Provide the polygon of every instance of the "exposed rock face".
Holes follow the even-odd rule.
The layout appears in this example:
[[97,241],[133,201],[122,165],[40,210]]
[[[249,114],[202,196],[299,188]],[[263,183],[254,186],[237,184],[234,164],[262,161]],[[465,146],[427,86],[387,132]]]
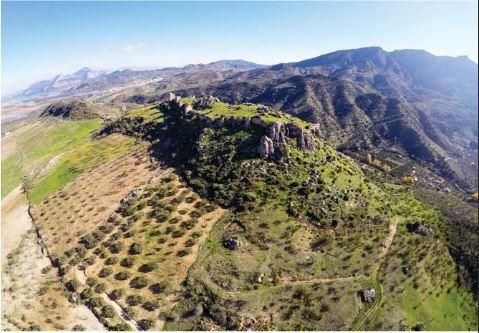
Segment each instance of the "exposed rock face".
[[369,303],[373,302],[373,301],[375,297],[375,289],[371,288],[372,289],[366,289],[362,291],[362,298],[363,302]]
[[232,237],[230,238],[225,240],[223,243],[225,247],[231,250],[236,250],[240,248],[241,244],[240,240],[236,237]]
[[219,99],[215,97],[211,96],[206,96],[198,99],[194,104],[194,108],[198,110],[207,109],[205,108],[210,108],[215,102],[219,102]]
[[298,146],[301,150],[310,150],[314,151],[316,148],[312,134],[308,131],[307,130],[301,129],[300,134],[296,137]]
[[268,130],[268,134],[269,136],[272,140],[275,146],[280,146],[286,144],[286,129],[284,123],[280,122],[274,122],[269,126]]
[[[287,138],[291,138],[296,140],[297,147],[302,150],[309,150],[314,151],[316,148],[313,133],[317,133],[319,126],[314,126],[309,130],[301,127],[294,122],[286,123],[278,121],[269,124],[259,116],[249,117],[221,117],[217,119],[211,119],[197,108],[206,108],[219,100],[212,96],[203,97],[198,99],[194,108],[189,105],[182,103],[180,97],[170,93],[168,97],[168,102],[162,104],[162,107],[170,110],[179,112],[189,119],[200,119],[202,126],[208,127],[212,126],[216,127],[229,126],[236,128],[240,128],[249,130],[253,127],[259,128],[265,134],[261,137],[258,149],[261,158],[266,159],[277,159],[281,158],[282,147],[287,145]],[[266,106],[264,110],[270,110]]]
[[286,124],[287,134],[290,137],[296,138],[297,143],[298,147],[302,150],[315,150],[316,148],[313,137],[312,132],[308,130],[306,130],[302,128],[295,123],[290,123]]
[[314,135],[319,137],[320,135],[320,125],[318,124],[311,124],[310,126],[309,124],[308,130]]
[[259,153],[261,158],[266,159],[272,157],[274,154],[274,147],[273,140],[267,136],[263,135],[260,140]]

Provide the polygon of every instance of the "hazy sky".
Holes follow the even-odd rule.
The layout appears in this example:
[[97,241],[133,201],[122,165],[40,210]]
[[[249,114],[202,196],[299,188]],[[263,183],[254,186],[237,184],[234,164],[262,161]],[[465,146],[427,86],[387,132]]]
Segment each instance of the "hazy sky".
[[84,66],[99,68],[113,68],[131,66],[161,67],[210,62],[221,59],[243,59],[266,64],[300,60],[340,49],[357,48],[367,46],[380,46],[389,51],[396,49],[424,49],[436,55],[466,55],[477,63],[478,31],[477,2],[260,2],[21,2],[2,2],[2,92],[7,93],[25,87],[31,82],[61,73],[73,72]]

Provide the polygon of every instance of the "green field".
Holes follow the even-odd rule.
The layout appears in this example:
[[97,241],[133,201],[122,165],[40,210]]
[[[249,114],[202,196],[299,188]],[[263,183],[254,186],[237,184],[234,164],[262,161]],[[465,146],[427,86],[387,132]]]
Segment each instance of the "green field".
[[32,124],[28,124],[29,128],[21,132],[17,138],[18,148],[17,152],[2,161],[2,198],[20,184],[24,175],[27,179],[29,198],[33,203],[37,203],[74,179],[79,175],[90,170],[102,162],[124,153],[133,145],[134,139],[120,136],[109,137],[108,139],[92,140],[92,134],[101,127],[100,119],[78,121],[43,121]]
[[133,145],[134,141],[132,138],[120,136],[116,137],[111,137],[95,141],[88,141],[83,143],[74,149],[62,155],[57,165],[45,176],[37,180],[28,190],[29,198],[32,203],[38,203],[52,193],[73,180],[79,175],[89,171],[102,162],[111,159],[124,153]]
[[8,157],[2,161],[1,172],[1,196],[2,198],[21,183],[22,176],[21,161],[21,157],[18,152]]
[[81,143],[89,139],[93,132],[99,128],[101,123],[100,119],[70,122],[44,121],[29,125],[28,129],[20,133],[17,139],[18,147],[18,151],[13,155],[2,161],[2,198],[20,184],[23,175],[26,175],[29,179],[33,180],[40,171],[51,159],[57,155],[65,152]]

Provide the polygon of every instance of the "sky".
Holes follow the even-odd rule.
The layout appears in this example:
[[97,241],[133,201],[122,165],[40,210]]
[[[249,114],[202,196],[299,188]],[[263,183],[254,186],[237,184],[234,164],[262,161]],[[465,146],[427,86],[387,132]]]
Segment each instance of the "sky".
[[111,69],[129,67],[153,67],[180,66],[192,63],[205,63],[222,59],[242,59],[264,64],[296,61],[338,50],[372,46],[379,46],[388,51],[399,49],[424,49],[436,55],[466,55],[477,63],[478,55],[478,2],[183,2],[2,2],[1,25],[1,53],[2,95],[26,88],[30,83],[62,73],[71,73],[85,66],[100,69]]

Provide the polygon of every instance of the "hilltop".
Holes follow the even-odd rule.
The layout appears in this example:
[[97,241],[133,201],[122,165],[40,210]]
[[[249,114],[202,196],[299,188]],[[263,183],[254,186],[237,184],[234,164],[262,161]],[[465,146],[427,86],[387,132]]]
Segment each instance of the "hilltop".
[[74,120],[91,119],[98,118],[99,114],[95,111],[90,103],[79,101],[71,101],[69,102],[58,102],[50,104],[40,115],[40,117],[45,117],[49,116],[54,117],[59,117],[65,119]]

